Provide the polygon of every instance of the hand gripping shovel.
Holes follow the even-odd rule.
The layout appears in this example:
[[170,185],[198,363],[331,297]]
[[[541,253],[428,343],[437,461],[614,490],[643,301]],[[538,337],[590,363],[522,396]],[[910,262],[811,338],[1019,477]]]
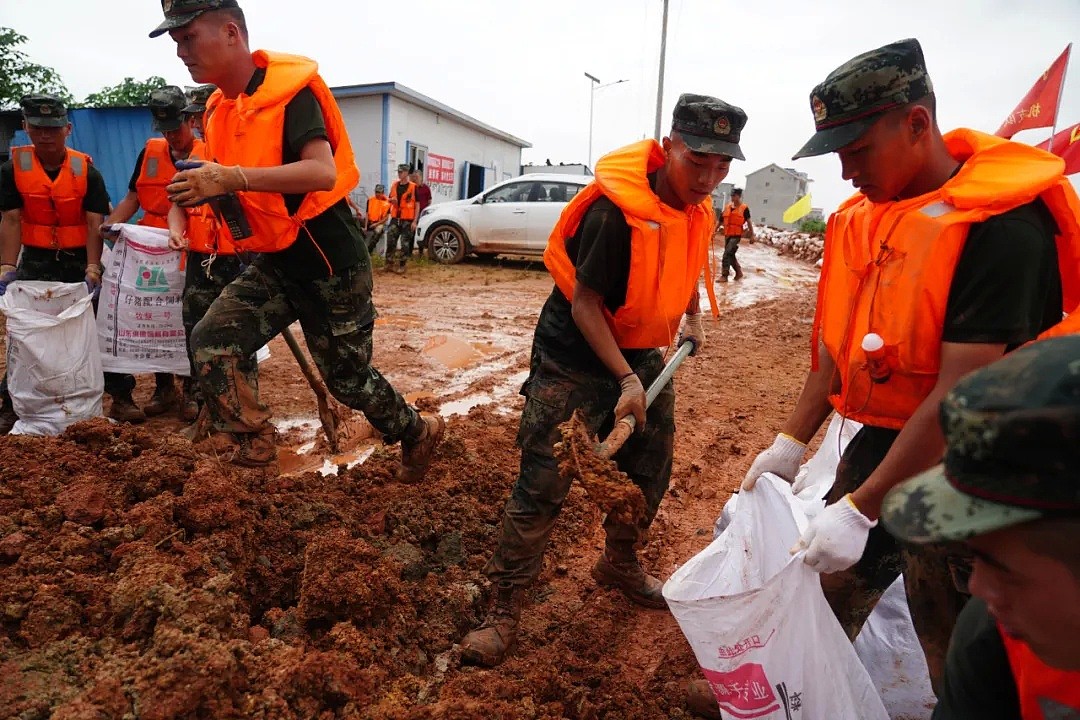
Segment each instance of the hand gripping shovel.
[[[579,410],[575,410],[571,418],[559,426],[562,442],[556,444],[554,450],[562,476],[571,480],[577,479],[600,509],[617,520],[634,525],[643,518],[645,513],[645,499],[641,490],[610,459],[633,433],[636,423],[632,414],[619,420],[602,443],[590,436],[586,423]],[[646,409],[650,406],[683,361],[694,349],[693,341],[686,341],[680,345],[677,351],[646,391]]]

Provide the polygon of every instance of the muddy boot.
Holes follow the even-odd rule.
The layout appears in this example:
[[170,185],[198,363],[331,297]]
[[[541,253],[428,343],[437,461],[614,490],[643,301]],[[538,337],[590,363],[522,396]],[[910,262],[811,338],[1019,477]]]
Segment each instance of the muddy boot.
[[191,378],[186,378],[182,386],[182,394],[180,402],[179,417],[186,422],[194,422],[198,417],[200,410],[199,404],[197,398],[197,385],[193,382]]
[[434,450],[441,439],[445,429],[445,421],[441,416],[435,415],[421,414],[420,419],[423,424],[420,435],[414,439],[402,439],[402,463],[398,472],[398,481],[408,483],[413,483],[422,480],[432,460]]
[[722,283],[726,283],[730,280],[729,279],[728,275],[724,274],[717,278],[717,281]]
[[18,417],[9,403],[3,403],[0,407],[0,435],[5,435],[9,433],[18,419]]
[[265,429],[257,433],[235,433],[239,443],[239,448],[235,451],[230,459],[231,463],[245,467],[258,468],[265,467],[277,460],[276,433],[274,426],[269,424]]
[[496,586],[496,591],[492,607],[481,626],[467,634],[461,643],[462,661],[489,667],[497,666],[515,646],[524,589],[509,583],[501,583]]
[[722,720],[722,715],[716,698],[708,682],[703,679],[696,679],[689,683],[686,699],[687,709],[696,716],[713,720]]
[[617,588],[630,600],[636,604],[649,608],[662,609],[668,606],[661,593],[663,583],[656,578],[645,573],[632,550],[610,558],[608,554],[615,555],[609,547],[592,568],[592,575],[595,581],[602,586]]
[[111,405],[107,415],[110,418],[120,422],[132,423],[137,424],[145,422],[146,418],[145,414],[134,402],[129,391],[122,395],[113,395]]
[[207,438],[212,428],[212,424],[208,408],[204,404],[199,410],[192,424],[180,431],[179,434],[193,443],[199,442]]
[[741,271],[737,271],[734,277],[734,281],[739,281],[743,279],[744,275],[742,271],[740,270]]
[[158,380],[158,383],[150,401],[143,409],[144,414],[149,417],[161,415],[171,410],[179,404],[179,395],[176,390],[175,384],[171,376],[167,382],[163,379]]

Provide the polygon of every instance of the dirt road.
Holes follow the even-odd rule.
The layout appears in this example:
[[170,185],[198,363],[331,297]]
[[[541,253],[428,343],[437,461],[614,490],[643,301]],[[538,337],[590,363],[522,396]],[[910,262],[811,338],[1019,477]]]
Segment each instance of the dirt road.
[[[179,423],[161,419],[132,430],[93,420],[56,439],[0,438],[0,718],[73,720],[95,718],[685,718],[679,685],[697,666],[671,615],[634,607],[615,592],[597,589],[588,574],[602,544],[599,516],[579,488],[570,493],[540,578],[529,594],[518,651],[496,671],[460,666],[454,643],[484,614],[487,589],[481,570],[492,549],[500,513],[516,474],[514,439],[533,325],[552,283],[537,263],[488,261],[376,276],[376,366],[414,401],[450,416],[448,435],[425,482],[411,487],[392,481],[397,451],[362,443],[345,457],[324,461],[316,441],[315,402],[279,339],[261,370],[263,391],[289,441],[281,464],[316,471],[285,478],[198,458],[189,444],[167,433]],[[815,270],[753,244],[740,252],[748,279],[717,287],[724,310],[719,323],[709,322],[707,348],[679,371],[674,477],[643,555],[647,568],[664,577],[709,542],[713,521],[757,448],[767,445],[793,401],[806,368]],[[145,377],[136,397],[145,400],[153,381]]]

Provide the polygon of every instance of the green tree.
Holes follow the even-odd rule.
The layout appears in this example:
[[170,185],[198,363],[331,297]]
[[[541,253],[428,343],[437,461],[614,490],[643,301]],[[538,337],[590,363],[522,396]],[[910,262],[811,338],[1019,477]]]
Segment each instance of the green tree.
[[812,219],[805,219],[799,225],[799,231],[806,233],[824,233],[826,229],[826,223],[824,220]]
[[32,62],[20,48],[29,39],[10,28],[0,26],[0,109],[10,109],[18,106],[20,98],[27,94],[42,93],[54,95],[69,103],[74,100],[55,69]]
[[131,77],[125,77],[121,83],[113,86],[108,86],[97,92],[87,96],[83,104],[89,107],[143,106],[148,103],[151,92],[167,84],[163,77],[152,76],[143,81],[138,81]]

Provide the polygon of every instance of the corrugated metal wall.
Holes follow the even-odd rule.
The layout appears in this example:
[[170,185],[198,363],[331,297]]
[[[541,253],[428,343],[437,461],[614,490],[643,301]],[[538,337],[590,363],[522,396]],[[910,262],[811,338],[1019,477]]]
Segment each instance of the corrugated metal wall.
[[[73,129],[67,145],[92,156],[95,167],[103,174],[113,205],[117,204],[127,192],[127,186],[138,155],[148,139],[157,135],[153,130],[149,111],[143,107],[126,108],[91,108],[70,110],[69,115]],[[16,132],[11,144],[15,146],[29,144],[29,139],[22,130]]]

